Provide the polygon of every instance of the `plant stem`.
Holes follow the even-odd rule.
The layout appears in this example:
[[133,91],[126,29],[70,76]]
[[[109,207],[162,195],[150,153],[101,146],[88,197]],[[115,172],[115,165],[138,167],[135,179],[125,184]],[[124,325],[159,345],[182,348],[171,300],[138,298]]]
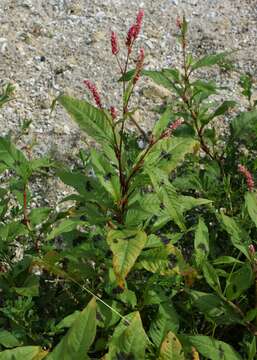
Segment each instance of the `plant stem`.
[[23,222],[27,227],[29,224],[28,214],[27,205],[27,183],[25,183],[23,191]]

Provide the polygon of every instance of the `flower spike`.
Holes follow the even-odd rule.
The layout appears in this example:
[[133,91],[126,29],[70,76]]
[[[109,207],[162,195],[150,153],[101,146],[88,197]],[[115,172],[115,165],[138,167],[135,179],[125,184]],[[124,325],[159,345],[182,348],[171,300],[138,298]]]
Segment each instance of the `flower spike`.
[[248,171],[246,167],[240,164],[238,166],[238,171],[245,177],[247,185],[248,190],[251,192],[254,190],[254,186],[255,186],[252,174]]
[[118,40],[117,35],[113,30],[111,33],[111,43],[112,53],[113,55],[117,55],[119,52]]
[[94,84],[89,80],[85,80],[84,83],[92,95],[94,99],[97,106],[101,109],[102,109],[102,106],[100,96],[96,87],[95,84]]

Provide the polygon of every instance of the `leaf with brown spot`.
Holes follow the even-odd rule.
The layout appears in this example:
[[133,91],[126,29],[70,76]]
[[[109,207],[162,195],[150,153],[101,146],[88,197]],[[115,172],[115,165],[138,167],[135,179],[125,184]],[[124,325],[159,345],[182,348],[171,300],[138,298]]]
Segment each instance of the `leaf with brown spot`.
[[144,247],[147,240],[147,236],[144,231],[136,230],[111,230],[108,234],[107,238],[107,242],[113,254],[113,267],[118,283],[120,287],[124,288],[125,280],[126,277],[135,263],[137,259]]
[[175,334],[170,331],[169,331],[161,345],[160,352],[158,360],[185,360],[184,354],[183,351],[181,344],[175,335]]

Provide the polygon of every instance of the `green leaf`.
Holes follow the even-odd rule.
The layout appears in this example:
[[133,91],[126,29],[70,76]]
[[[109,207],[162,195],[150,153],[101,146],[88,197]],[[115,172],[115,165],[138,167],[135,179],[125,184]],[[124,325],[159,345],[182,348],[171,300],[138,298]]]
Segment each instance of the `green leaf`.
[[33,274],[31,274],[25,281],[22,287],[16,287],[14,288],[17,294],[24,296],[30,297],[39,296],[39,278],[37,275]]
[[252,360],[256,359],[257,350],[256,337],[257,336],[253,336],[252,342],[249,344],[248,355],[248,360]]
[[240,228],[236,221],[231,217],[226,216],[224,213],[221,213],[221,218],[224,225],[225,229],[229,234],[233,245],[239,250],[248,258],[249,258],[248,247],[249,246],[251,242],[247,233]]
[[232,273],[230,277],[228,278],[227,283],[226,297],[230,300],[235,300],[251,286],[253,281],[253,274],[251,265],[248,263],[246,263],[238,270]]
[[8,331],[4,330],[0,330],[0,344],[2,345],[6,348],[11,348],[16,347],[20,345],[20,343],[16,337],[11,333]]
[[257,193],[255,192],[246,192],[245,197],[245,202],[249,215],[254,223],[256,223],[255,224],[257,228]]
[[43,350],[42,349],[41,347],[37,346],[26,346],[22,347],[19,347],[11,350],[7,350],[0,352],[0,360],[40,360],[46,357],[46,356],[48,352]]
[[71,314],[62,319],[56,326],[56,329],[59,330],[65,328],[70,328],[76,319],[80,316],[81,312],[76,310]]
[[165,337],[168,331],[170,331],[177,332],[179,327],[179,319],[175,309],[173,306],[172,302],[168,302],[170,303],[164,303],[159,305],[158,313],[157,313],[155,317],[151,323],[149,331],[149,336],[156,347],[159,348]]
[[179,341],[173,332],[169,331],[162,343],[161,345],[160,352],[158,359],[159,360],[185,360],[185,359],[182,347]]
[[183,213],[190,210],[195,207],[197,207],[203,205],[207,205],[212,203],[212,201],[207,199],[201,198],[196,198],[189,196],[184,196],[182,195],[178,197],[179,201],[180,201]]
[[109,343],[109,351],[106,356],[106,360],[113,360],[117,358],[122,355],[125,357],[131,356],[134,359],[145,359],[145,351],[147,344],[149,341],[143,327],[139,312],[135,312],[126,316],[126,320],[120,322],[118,326],[116,327],[113,335]]
[[192,64],[191,69],[193,71],[200,68],[213,66],[221,63],[229,53],[227,52],[223,52],[223,53],[207,55],[202,58],[194,63]]
[[229,345],[224,342],[216,340],[210,337],[201,335],[196,335],[198,336],[188,336],[187,338],[190,342],[198,351],[198,352],[204,356],[208,359],[213,360],[242,360],[242,359],[238,353]]
[[[115,312],[108,308],[107,306],[100,302],[98,302],[97,305],[97,325],[105,329],[111,327],[112,327],[120,321],[120,316]],[[113,300],[107,300],[103,299],[108,305],[114,309],[119,312],[122,312],[122,305],[120,302]]]
[[146,270],[155,274],[164,275],[170,275],[179,272],[179,268],[177,264],[179,259],[181,259],[181,255],[179,251],[173,245],[169,244],[167,246],[163,246],[145,250],[141,255],[138,262],[138,267],[143,268]]
[[8,168],[13,169],[16,173],[18,175],[25,181],[27,181],[27,180],[31,174],[30,164],[29,162],[25,156],[22,151],[21,151],[12,143],[10,138],[8,137],[0,137],[0,164],[3,163]]
[[125,279],[131,269],[132,268],[145,245],[147,240],[147,236],[145,232],[138,230],[112,230],[108,233],[107,240],[113,254],[113,267],[118,283],[122,287],[124,287]]
[[31,171],[35,172],[36,171],[42,168],[48,168],[52,166],[53,164],[53,163],[49,158],[45,157],[41,158],[39,158],[30,160],[30,165]]
[[222,325],[241,324],[242,320],[241,316],[234,311],[230,306],[223,301],[217,296],[213,294],[192,290],[190,290],[190,296],[192,299],[193,305],[196,306],[199,312],[204,314],[208,320],[214,321],[217,324]]
[[51,231],[47,238],[47,240],[51,240],[60,235],[64,233],[70,232],[76,229],[80,225],[85,225],[85,223],[86,222],[75,219],[64,219]]
[[62,95],[57,98],[57,100],[66,110],[73,119],[80,127],[84,131],[90,136],[100,143],[109,142],[111,138],[112,131],[106,115],[104,111],[97,108],[92,105],[86,101],[73,98],[65,95]]
[[171,109],[167,108],[163,114],[161,116],[159,120],[155,123],[152,133],[155,138],[158,138],[168,126],[171,121],[172,120],[174,119],[174,115],[172,114]]
[[209,119],[212,119],[218,116],[225,114],[225,113],[236,105],[236,102],[234,101],[224,101],[214,112],[214,113],[210,115]]
[[28,231],[25,225],[24,225],[19,222],[13,222],[0,226],[0,240],[5,241],[11,241],[14,239],[20,237],[18,236],[23,236],[28,234]]
[[252,110],[254,111],[247,112],[243,112],[233,119],[230,124],[232,136],[236,139],[243,139],[249,141],[249,139],[251,139],[256,138],[257,132],[257,110]]
[[244,74],[240,76],[240,84],[243,89],[242,94],[250,101],[252,94],[252,85],[253,80],[251,75],[247,74]]
[[[156,83],[159,85],[161,85],[170,90],[172,87],[172,83],[170,79],[161,71],[143,70],[142,70],[141,74],[150,78]],[[120,81],[128,81],[132,79],[135,73],[135,70],[131,70],[129,71],[118,80]]]
[[206,261],[205,261],[202,266],[204,276],[206,280],[210,287],[214,289],[217,293],[222,293],[220,285],[219,278],[215,269],[211,264]]
[[91,158],[93,167],[95,171],[95,173],[99,180],[101,184],[106,191],[110,193],[113,198],[116,202],[119,201],[120,197],[120,184],[119,177],[117,173],[115,168],[111,165],[109,160],[104,157],[102,153],[96,151],[96,150],[92,149],[91,152]]
[[152,150],[148,155],[145,160],[144,167],[149,168],[156,172],[156,169],[159,169],[163,171],[168,174],[176,168],[185,158],[186,154],[191,153],[194,151],[198,144],[196,140],[189,138],[172,137],[170,138],[166,138],[160,141],[154,146]]
[[194,244],[195,252],[195,256],[197,265],[200,266],[202,265],[203,261],[207,259],[209,252],[209,234],[208,229],[203,220],[200,217],[196,230]]
[[69,360],[73,359],[80,360],[85,360],[88,351],[94,340],[96,333],[96,301],[93,297],[87,306],[76,319],[73,323],[71,327],[66,334],[59,343],[48,356],[46,360]]
[[242,264],[243,262],[233,257],[229,256],[222,256],[212,261],[213,266],[214,265],[221,265],[226,264],[224,265],[229,264],[227,265],[232,264]]
[[13,84],[7,83],[9,84],[6,84],[1,94],[0,95],[0,108],[6,103],[13,99],[12,98],[11,96],[12,96],[15,90],[15,86],[11,85]]
[[126,304],[127,304],[133,308],[137,305],[137,299],[136,295],[134,291],[128,289],[124,289],[124,290],[121,294],[117,294],[116,296],[116,300],[117,299]]
[[256,308],[249,310],[246,314],[243,320],[246,321],[250,322],[253,321],[256,317],[257,319],[257,308]]
[[43,208],[35,208],[30,211],[29,216],[30,223],[34,226],[41,224],[45,221],[46,221],[51,211],[51,208],[45,207],[41,207]]

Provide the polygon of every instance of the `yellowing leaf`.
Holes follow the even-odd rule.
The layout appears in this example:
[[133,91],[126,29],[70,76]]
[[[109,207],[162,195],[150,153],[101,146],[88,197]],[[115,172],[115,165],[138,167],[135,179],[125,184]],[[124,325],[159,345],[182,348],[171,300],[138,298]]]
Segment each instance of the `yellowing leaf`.
[[124,287],[125,279],[131,269],[135,263],[137,259],[144,247],[147,240],[147,236],[145,232],[138,230],[111,230],[108,235],[107,240],[113,254],[113,266],[114,270],[119,286]]
[[41,360],[47,356],[48,352],[43,350],[42,349],[42,348],[38,346],[26,346],[22,347],[17,347],[17,348],[0,352],[0,360]]
[[160,354],[158,360],[185,360],[184,354],[180,343],[175,334],[170,331],[166,336],[161,346],[160,350]]

